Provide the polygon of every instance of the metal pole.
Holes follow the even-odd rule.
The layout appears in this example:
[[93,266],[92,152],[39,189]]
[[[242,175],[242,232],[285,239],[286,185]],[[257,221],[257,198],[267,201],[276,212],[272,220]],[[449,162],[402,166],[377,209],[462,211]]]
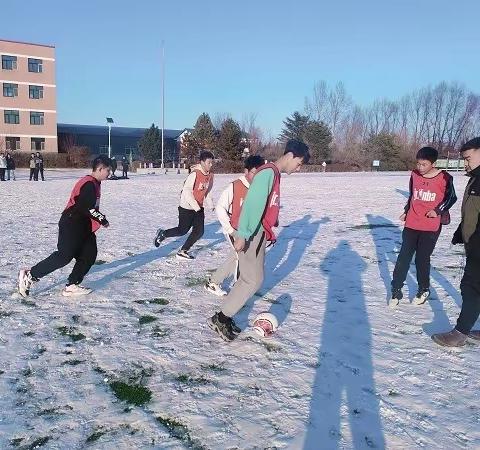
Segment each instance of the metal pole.
[[162,138],[161,147],[161,167],[163,170],[164,166],[164,130],[165,108],[165,53],[164,42],[162,39],[162,125],[161,140]]
[[108,156],[110,159],[111,155],[111,126],[112,125],[108,124]]

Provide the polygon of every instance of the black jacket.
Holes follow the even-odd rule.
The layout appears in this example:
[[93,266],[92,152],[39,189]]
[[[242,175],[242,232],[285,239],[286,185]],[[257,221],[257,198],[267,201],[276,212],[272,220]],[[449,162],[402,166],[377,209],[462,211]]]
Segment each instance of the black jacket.
[[11,156],[7,156],[6,160],[7,162],[7,170],[15,170],[16,168],[15,161],[13,157]]

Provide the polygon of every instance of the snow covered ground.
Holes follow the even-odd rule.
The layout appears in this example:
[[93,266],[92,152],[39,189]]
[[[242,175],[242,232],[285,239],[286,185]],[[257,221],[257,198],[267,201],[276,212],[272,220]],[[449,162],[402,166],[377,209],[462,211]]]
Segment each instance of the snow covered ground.
[[[195,246],[195,262],[179,261],[172,256],[184,238],[168,241],[157,250],[151,245],[157,226],[175,226],[177,204],[184,175],[133,176],[130,180],[104,182],[101,210],[106,213],[112,227],[98,232],[99,259],[84,283],[96,289],[91,296],[73,301],[59,294],[71,266],[40,280],[28,302],[13,294],[17,272],[47,256],[56,246],[58,219],[74,182],[84,171],[46,171],[47,182],[29,182],[21,170],[19,180],[0,184],[0,448],[94,449],[369,449],[476,449],[480,448],[480,347],[470,343],[462,350],[441,349],[429,338],[432,333],[450,329],[459,313],[462,250],[449,244],[459,218],[460,200],[453,210],[453,224],[444,229],[433,258],[433,297],[420,308],[405,300],[396,311],[386,306],[387,289],[400,241],[399,217],[405,201],[409,174],[297,174],[283,178],[281,222],[278,244],[268,252],[266,279],[256,299],[242,310],[238,322],[245,328],[259,311],[274,311],[282,324],[272,340],[261,340],[247,328],[234,343],[225,343],[204,323],[222,301],[202,289],[206,273],[221,264],[228,250],[213,213],[208,213],[205,237]],[[215,197],[233,176],[218,175],[215,181]],[[454,178],[460,199],[466,180],[460,174]],[[414,267],[405,292],[415,295]]]

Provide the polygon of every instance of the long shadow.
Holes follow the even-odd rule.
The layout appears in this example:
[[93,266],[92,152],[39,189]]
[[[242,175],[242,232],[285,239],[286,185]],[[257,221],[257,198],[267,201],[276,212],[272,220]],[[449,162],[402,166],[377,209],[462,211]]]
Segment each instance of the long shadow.
[[[263,286],[238,314],[236,320],[242,328],[248,326],[248,317],[253,307],[255,299],[262,297],[269,293],[274,287],[280,283],[297,268],[306,250],[311,244],[316,235],[321,224],[325,224],[329,222],[329,218],[325,217],[320,220],[311,222],[311,215],[305,215],[304,217],[293,222],[285,226],[277,237],[277,242],[271,249],[267,251],[265,265],[265,280]],[[269,311],[275,314],[279,320],[279,324],[285,320],[291,308],[292,299],[291,295],[282,294],[278,298],[274,300]]]
[[[392,271],[396,261],[402,240],[401,229],[391,221],[384,217],[367,214],[370,231],[376,247],[376,251],[379,269],[381,277],[385,285],[388,301],[392,280],[389,266],[391,262]],[[449,327],[449,322],[448,317],[444,310],[437,293],[433,286],[431,288],[431,296],[428,301],[434,315],[431,323],[423,324],[422,327],[427,334],[431,334],[439,327]],[[458,291],[443,274],[431,267],[431,278],[439,284],[455,302],[459,307],[461,304],[461,297]],[[410,270],[406,281],[409,292],[416,292],[417,287],[416,278]]]
[[326,309],[324,314],[317,368],[311,397],[309,423],[303,448],[309,450],[346,448],[342,436],[342,422],[349,421],[352,441],[352,446],[347,448],[363,449],[368,448],[385,448],[385,442],[379,410],[379,402],[376,394],[371,349],[371,330],[364,297],[362,275],[367,266],[361,256],[351,248],[349,243],[344,240],[329,252],[319,268],[329,277]]

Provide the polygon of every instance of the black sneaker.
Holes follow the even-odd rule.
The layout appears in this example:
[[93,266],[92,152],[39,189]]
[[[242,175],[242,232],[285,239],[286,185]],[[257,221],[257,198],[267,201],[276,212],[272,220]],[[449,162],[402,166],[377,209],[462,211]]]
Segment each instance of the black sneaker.
[[161,242],[165,239],[165,237],[164,230],[160,228],[157,231],[156,238],[155,236],[154,243],[155,247],[159,247]]
[[428,289],[419,289],[414,299],[413,298],[413,303],[416,305],[421,305],[425,303],[430,296],[430,290]]
[[219,320],[218,313],[215,313],[211,318],[207,319],[207,323],[210,328],[219,334],[222,339],[229,342],[235,339],[236,335],[233,331],[231,321],[224,323]]
[[191,255],[185,250],[180,250],[176,255],[177,258],[180,259],[193,260],[194,258],[195,257]]
[[236,335],[240,334],[242,330],[237,326],[234,320],[230,318],[230,325],[233,333]]
[[398,306],[399,302],[403,297],[403,294],[401,289],[392,289],[391,299],[389,305],[389,306],[393,308],[397,306]]

